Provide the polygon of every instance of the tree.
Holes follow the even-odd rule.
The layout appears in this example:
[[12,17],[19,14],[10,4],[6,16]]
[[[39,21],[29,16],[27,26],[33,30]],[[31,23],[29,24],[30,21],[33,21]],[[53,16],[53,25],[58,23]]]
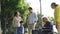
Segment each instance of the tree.
[[27,10],[28,6],[24,4],[24,0],[1,0],[1,27],[3,31],[3,34],[6,34],[7,29],[9,33],[7,34],[13,34],[10,32],[13,32],[13,23],[12,25],[13,21],[14,13],[17,9],[21,14],[21,15],[24,20],[23,20],[25,23],[27,12]]

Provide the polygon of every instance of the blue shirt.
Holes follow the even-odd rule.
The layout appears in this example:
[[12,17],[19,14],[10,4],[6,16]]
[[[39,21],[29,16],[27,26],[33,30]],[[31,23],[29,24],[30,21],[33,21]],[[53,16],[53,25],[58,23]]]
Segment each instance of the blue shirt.
[[47,21],[44,26],[44,27],[48,28],[52,28],[52,26],[51,22]]
[[[44,27],[43,32],[51,32],[52,30],[52,26],[51,22],[47,21],[44,26],[45,28]],[[44,29],[49,29],[47,30]]]
[[36,23],[38,19],[37,20],[37,15],[36,14],[32,12],[31,14],[30,12],[27,16],[27,23],[30,24],[35,24]]

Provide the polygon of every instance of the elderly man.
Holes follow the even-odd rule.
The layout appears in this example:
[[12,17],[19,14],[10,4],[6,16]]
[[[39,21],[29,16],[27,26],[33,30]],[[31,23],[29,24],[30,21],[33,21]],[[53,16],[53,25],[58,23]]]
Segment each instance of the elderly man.
[[45,17],[42,19],[45,24],[44,25],[45,28],[52,28],[52,25],[50,21],[47,21],[49,20]]
[[32,34],[32,29],[35,28],[36,23],[37,21],[37,17],[35,13],[31,11],[34,10],[30,7],[27,9],[29,9],[29,13],[27,17],[27,21],[28,29],[28,34]]
[[57,4],[53,2],[51,5],[51,8],[54,9],[54,16],[56,24],[57,30],[58,28],[58,33],[60,34],[60,5]]
[[45,17],[43,17],[42,20],[45,24],[44,25],[43,29],[49,29],[49,31],[47,30],[43,30],[43,34],[47,34],[52,31],[52,25],[50,21],[47,21],[49,20]]

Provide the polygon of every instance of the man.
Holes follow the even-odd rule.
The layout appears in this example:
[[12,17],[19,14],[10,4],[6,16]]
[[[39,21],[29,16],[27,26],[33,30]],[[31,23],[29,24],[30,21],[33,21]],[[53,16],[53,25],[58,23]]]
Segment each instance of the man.
[[[50,23],[46,17],[45,17],[41,20],[45,23],[43,29],[43,34],[47,34],[52,31],[52,26],[51,21]],[[44,29],[49,29],[49,31],[47,30]]]
[[31,11],[34,10],[30,7],[27,9],[29,9],[29,13],[27,17],[27,21],[28,29],[28,34],[32,34],[32,29],[35,28],[36,22],[37,22],[37,18],[36,14]]
[[51,21],[50,23],[46,17],[45,17],[41,20],[45,23],[44,26],[46,28],[52,28],[52,26]]
[[57,30],[58,28],[58,33],[60,34],[60,5],[57,4],[53,2],[51,5],[51,8],[54,9],[54,16],[56,24]]

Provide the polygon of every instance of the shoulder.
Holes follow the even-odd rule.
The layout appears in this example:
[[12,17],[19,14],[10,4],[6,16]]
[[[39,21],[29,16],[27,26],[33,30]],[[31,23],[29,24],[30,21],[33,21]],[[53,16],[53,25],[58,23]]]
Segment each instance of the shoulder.
[[51,23],[49,20],[48,23]]
[[46,22],[49,24],[51,24],[51,22],[49,21]]
[[35,15],[37,14],[33,12],[32,14]]
[[57,8],[60,8],[60,5],[58,5]]
[[55,10],[60,9],[60,5],[58,5],[55,9]]
[[19,18],[20,19],[22,19],[20,15]]

